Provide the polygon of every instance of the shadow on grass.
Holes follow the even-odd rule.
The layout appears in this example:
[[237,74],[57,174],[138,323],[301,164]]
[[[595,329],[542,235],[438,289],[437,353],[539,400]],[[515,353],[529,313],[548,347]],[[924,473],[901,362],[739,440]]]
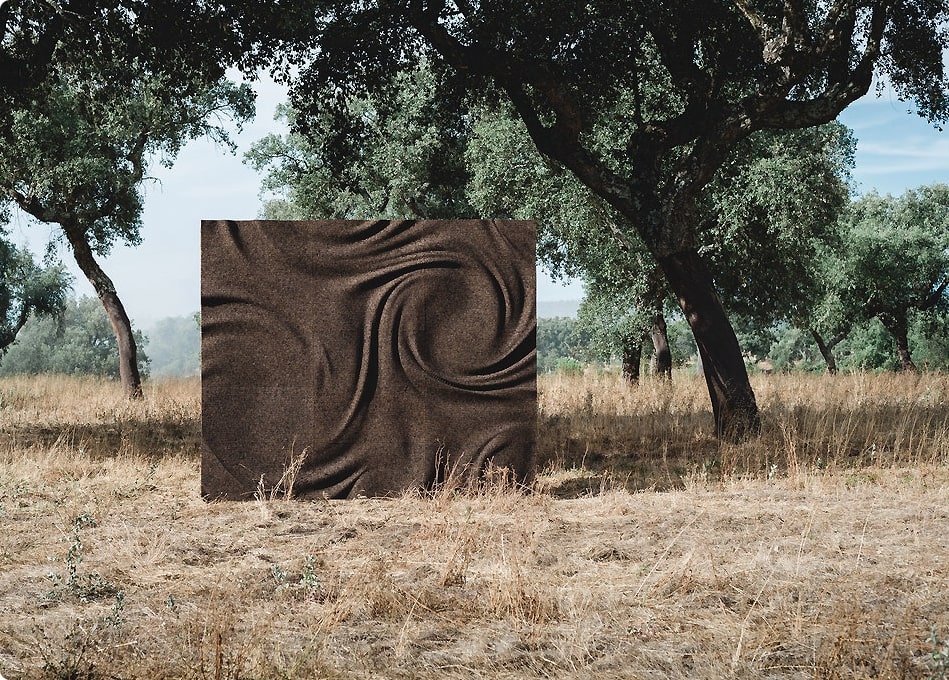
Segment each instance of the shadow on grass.
[[20,425],[0,428],[0,447],[21,449],[61,446],[82,451],[93,460],[132,454],[155,459],[171,456],[180,456],[195,458],[200,457],[201,422],[199,416],[194,418],[170,420],[154,419],[131,419],[110,423],[69,423],[50,425]]
[[[538,415],[538,464],[541,490],[559,498],[577,498],[612,489],[666,491],[685,488],[691,481],[715,482],[740,477],[768,478],[806,470],[949,463],[949,412],[944,405],[903,404],[865,404],[858,408],[827,404],[785,406],[777,403],[762,410],[762,433],[739,444],[723,443],[712,435],[711,413],[703,411],[656,412],[639,415],[610,415],[583,409],[566,413]],[[103,422],[0,424],[0,448],[11,450],[59,446],[77,450],[95,460],[132,454],[152,459],[174,456],[200,458],[201,414],[184,408],[170,412],[116,412]]]
[[944,464],[949,460],[949,411],[942,405],[901,404],[869,404],[857,409],[828,405],[773,406],[762,410],[762,432],[739,443],[725,443],[712,435],[711,413],[651,414],[640,416],[599,414],[587,411],[568,414],[540,415],[538,425],[538,460],[550,494],[560,497],[594,494],[608,488],[665,491],[684,488],[690,480],[715,482],[742,477],[768,478],[811,470]]

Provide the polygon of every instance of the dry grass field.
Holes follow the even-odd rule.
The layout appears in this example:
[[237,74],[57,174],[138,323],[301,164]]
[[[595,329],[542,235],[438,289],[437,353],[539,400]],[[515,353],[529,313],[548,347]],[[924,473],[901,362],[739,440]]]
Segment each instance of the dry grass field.
[[206,504],[198,497],[199,387],[196,381],[151,383],[143,404],[126,404],[113,383],[50,377],[0,380],[0,674],[6,678],[916,678],[946,678],[949,668],[949,376],[767,376],[754,379],[764,421],[761,435],[738,445],[714,441],[704,383],[687,375],[630,388],[613,376],[543,377],[539,423],[543,471],[530,494],[498,484],[472,490],[447,486],[431,494],[341,502],[295,502],[280,498]]

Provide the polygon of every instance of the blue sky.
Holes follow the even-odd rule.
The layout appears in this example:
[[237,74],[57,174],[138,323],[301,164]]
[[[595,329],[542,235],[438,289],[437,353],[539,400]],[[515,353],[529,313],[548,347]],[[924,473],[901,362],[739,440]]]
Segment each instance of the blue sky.
[[[282,130],[273,120],[274,107],[284,98],[284,91],[273,83],[258,83],[258,110],[256,119],[234,138],[239,147],[236,156],[205,141],[194,141],[183,150],[172,170],[157,166],[153,170],[154,180],[147,184],[142,245],[136,248],[118,247],[102,261],[137,327],[146,327],[162,317],[193,314],[200,306],[199,228],[201,219],[256,219],[260,207],[258,175],[241,161],[243,152],[255,141],[270,132]],[[853,129],[858,142],[854,179],[860,194],[875,189],[882,193],[901,194],[905,189],[935,182],[949,182],[949,133],[940,133],[888,93],[879,98],[871,93],[847,109],[840,119]],[[32,224],[20,215],[11,223],[13,238],[42,254],[49,239],[58,233],[52,226]],[[554,283],[542,271],[538,271],[538,301],[572,300],[583,296],[578,281],[566,286]],[[92,290],[63,247],[59,254],[74,273],[76,294],[93,295]]]

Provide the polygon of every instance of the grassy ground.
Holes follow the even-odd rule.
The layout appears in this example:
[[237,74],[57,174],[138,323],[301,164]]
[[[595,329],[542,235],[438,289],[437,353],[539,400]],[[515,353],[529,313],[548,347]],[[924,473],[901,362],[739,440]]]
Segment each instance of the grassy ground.
[[428,497],[301,503],[278,499],[206,504],[198,497],[199,390],[197,381],[152,383],[145,404],[128,405],[110,383],[52,378],[0,381],[0,674],[8,678],[720,678],[944,678],[949,670],[949,376],[762,377],[754,384],[765,417],[761,436],[740,444],[722,445],[706,435],[712,427],[704,384],[686,375],[630,389],[613,376],[548,376],[541,380],[540,444],[544,470],[530,495],[497,485],[474,493],[447,487]]

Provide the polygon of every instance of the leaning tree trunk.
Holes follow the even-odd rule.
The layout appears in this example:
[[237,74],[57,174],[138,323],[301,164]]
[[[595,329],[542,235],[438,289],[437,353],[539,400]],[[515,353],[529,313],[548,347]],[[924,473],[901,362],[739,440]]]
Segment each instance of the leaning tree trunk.
[[95,290],[110,320],[117,342],[119,354],[119,370],[121,382],[126,395],[130,399],[139,399],[144,398],[137,361],[137,349],[132,330],[130,320],[116,292],[113,282],[98,264],[83,230],[73,227],[64,227],[65,234],[70,245],[76,262]]
[[671,288],[676,295],[694,336],[699,353],[711,400],[716,431],[720,438],[737,439],[760,430],[760,416],[747,371],[736,336],[717,293],[707,266],[695,250],[688,250],[657,258]]
[[622,352],[622,374],[627,381],[632,384],[639,384],[641,369],[642,345],[638,343],[627,340],[624,344]]
[[828,375],[837,375],[838,369],[835,357],[833,353],[833,349],[844,336],[841,335],[827,343],[816,329],[810,329],[810,332],[817,345],[820,352],[826,363]]
[[672,376],[672,361],[671,352],[668,340],[667,325],[662,314],[659,313],[654,316],[653,323],[651,330],[651,336],[654,348],[653,361],[653,368],[655,374],[671,380]]

